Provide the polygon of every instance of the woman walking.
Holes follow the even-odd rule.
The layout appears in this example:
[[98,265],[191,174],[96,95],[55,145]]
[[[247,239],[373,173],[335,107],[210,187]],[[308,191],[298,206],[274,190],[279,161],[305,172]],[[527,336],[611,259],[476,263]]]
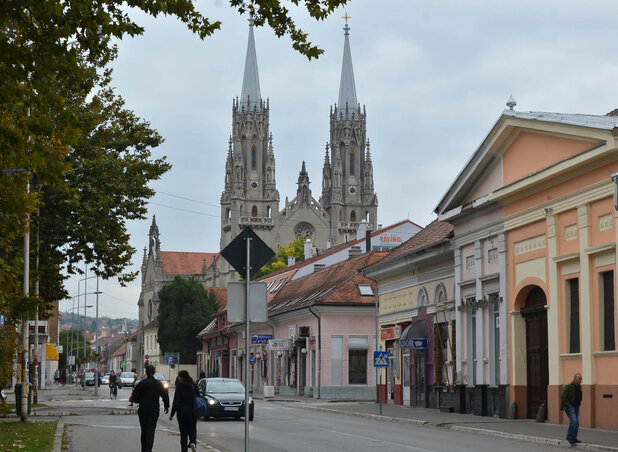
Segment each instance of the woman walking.
[[[169,418],[171,421],[176,413],[179,426],[180,434],[181,452],[188,452],[189,447],[192,452],[196,452],[196,430],[197,418],[194,413],[193,404],[194,399],[198,393],[197,387],[187,371],[181,370],[178,374],[172,407]],[[187,447],[187,436],[189,443]]]

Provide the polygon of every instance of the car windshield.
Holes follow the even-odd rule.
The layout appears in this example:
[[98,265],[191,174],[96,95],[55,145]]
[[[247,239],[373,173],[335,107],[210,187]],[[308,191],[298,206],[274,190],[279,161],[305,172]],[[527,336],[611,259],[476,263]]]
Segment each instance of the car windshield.
[[211,381],[206,383],[206,393],[209,394],[234,393],[244,393],[245,389],[240,381]]
[[121,374],[121,378],[133,378],[133,373],[129,372],[124,372]]
[[94,378],[94,372],[86,372],[85,375],[86,378]]

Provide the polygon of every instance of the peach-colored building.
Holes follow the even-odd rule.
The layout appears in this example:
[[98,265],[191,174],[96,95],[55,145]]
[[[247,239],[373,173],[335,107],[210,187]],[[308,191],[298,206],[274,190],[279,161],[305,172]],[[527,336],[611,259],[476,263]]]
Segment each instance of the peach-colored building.
[[559,409],[561,388],[579,371],[583,376],[583,398],[580,423],[587,427],[618,429],[618,418],[614,415],[618,396],[618,353],[616,349],[616,288],[615,279],[617,227],[614,193],[615,188],[609,173],[618,169],[618,117],[612,116],[526,112],[505,110],[473,157],[494,156],[495,163],[480,180],[498,180],[497,186],[479,199],[469,199],[470,206],[500,204],[504,212],[503,228],[506,239],[506,297],[509,316],[507,328],[508,401],[517,405],[517,417],[536,417],[544,403],[547,408],[548,421],[563,424],[569,420]]

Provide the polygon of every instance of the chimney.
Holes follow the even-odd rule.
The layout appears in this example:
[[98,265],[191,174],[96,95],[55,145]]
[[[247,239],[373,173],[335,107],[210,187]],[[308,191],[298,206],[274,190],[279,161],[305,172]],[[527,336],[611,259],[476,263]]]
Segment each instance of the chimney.
[[293,256],[288,256],[288,267],[294,266],[296,262],[295,261],[295,257]]
[[362,251],[360,246],[356,245],[349,248],[349,257],[350,259],[358,256],[362,254]]
[[316,264],[318,263],[314,264],[313,273],[315,273],[326,268],[326,264]]
[[331,246],[331,241],[329,240],[327,240],[326,245],[326,249],[329,249]]
[[310,239],[306,239],[306,240],[304,243],[304,259],[306,260],[312,257],[312,243]]
[[365,252],[369,252],[372,251],[371,240],[371,232],[369,229],[366,231],[365,240]]
[[362,220],[358,225],[358,227],[356,233],[356,239],[359,240],[365,238],[365,232],[366,232],[368,228],[368,224],[366,220]]

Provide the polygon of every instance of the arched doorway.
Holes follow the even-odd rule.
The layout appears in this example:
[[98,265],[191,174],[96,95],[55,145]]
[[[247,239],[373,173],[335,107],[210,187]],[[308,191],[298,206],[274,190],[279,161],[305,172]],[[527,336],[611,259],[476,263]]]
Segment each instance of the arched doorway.
[[527,373],[527,418],[535,418],[542,403],[547,402],[547,387],[549,382],[548,369],[548,343],[546,301],[546,295],[540,287],[535,286],[526,297],[525,306],[520,310],[526,324],[526,351]]

